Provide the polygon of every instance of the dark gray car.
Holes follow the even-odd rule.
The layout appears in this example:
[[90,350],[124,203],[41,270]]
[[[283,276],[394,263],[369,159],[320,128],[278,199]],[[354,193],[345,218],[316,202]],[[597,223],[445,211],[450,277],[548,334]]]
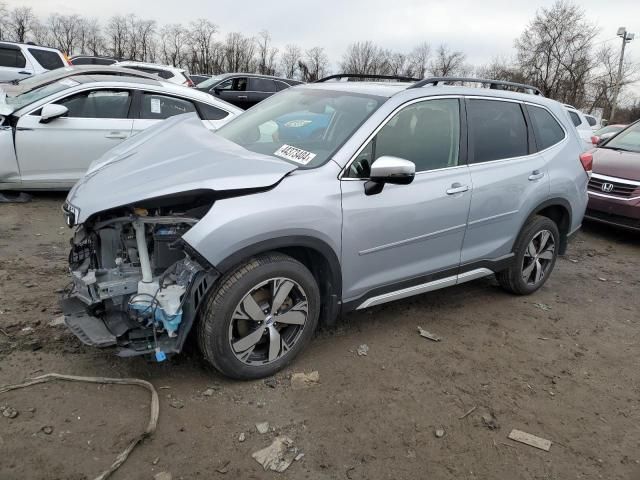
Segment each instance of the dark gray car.
[[277,92],[302,83],[302,82],[290,79],[263,75],[240,73],[230,73],[216,76],[197,85],[196,88],[200,90],[211,94],[241,108],[246,109],[256,104]]

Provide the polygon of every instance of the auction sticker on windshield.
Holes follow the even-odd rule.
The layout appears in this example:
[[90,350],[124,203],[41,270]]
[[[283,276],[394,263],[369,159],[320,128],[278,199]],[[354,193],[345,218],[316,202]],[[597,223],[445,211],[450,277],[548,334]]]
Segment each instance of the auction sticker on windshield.
[[316,154],[285,144],[284,143],[273,155],[304,165],[306,165],[315,158]]

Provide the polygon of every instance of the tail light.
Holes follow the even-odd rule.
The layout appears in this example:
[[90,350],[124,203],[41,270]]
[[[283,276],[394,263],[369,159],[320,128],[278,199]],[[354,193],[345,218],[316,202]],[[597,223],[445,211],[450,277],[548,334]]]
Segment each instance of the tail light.
[[591,173],[593,165],[593,156],[592,152],[583,152],[579,157],[581,163],[585,171],[589,174]]
[[600,139],[598,136],[592,136],[591,139],[592,144],[597,146]]
[[190,79],[187,79],[186,85],[189,87],[194,87],[196,86],[194,82]]
[[63,54],[64,59],[66,62],[68,66],[72,66],[73,64],[71,59],[65,54]]

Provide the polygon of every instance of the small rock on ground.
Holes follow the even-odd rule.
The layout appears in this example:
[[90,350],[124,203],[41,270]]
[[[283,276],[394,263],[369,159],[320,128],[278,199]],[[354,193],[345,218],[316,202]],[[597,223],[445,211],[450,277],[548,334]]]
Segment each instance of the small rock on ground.
[[357,354],[360,356],[367,356],[369,349],[368,345],[366,344],[361,344],[357,349]]
[[154,480],[172,480],[172,474],[168,472],[161,472],[154,475]]
[[263,434],[267,433],[269,430],[269,423],[267,422],[260,422],[255,425],[258,432],[258,433]]

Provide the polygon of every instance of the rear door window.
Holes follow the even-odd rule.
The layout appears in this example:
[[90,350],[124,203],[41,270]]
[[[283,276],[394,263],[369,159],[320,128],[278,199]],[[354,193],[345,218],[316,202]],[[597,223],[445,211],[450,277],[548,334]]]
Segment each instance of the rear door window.
[[527,105],[528,111],[531,117],[539,150],[543,150],[560,142],[565,136],[564,131],[555,118],[544,108]]
[[26,60],[19,48],[14,48],[0,47],[0,67],[19,68],[25,68],[26,64]]
[[45,50],[34,48],[28,48],[29,52],[43,68],[49,70],[53,70],[64,66],[64,63],[61,57],[58,53],[53,51]]
[[470,99],[467,104],[468,112],[469,129],[472,140],[472,148],[470,154],[470,163],[478,163],[524,156],[528,154],[528,135],[527,126],[520,103],[503,101]]
[[146,92],[142,94],[142,103],[140,115],[140,119],[150,119],[159,120],[168,118],[177,115],[196,111],[195,105],[190,101],[184,99],[152,93]]
[[250,83],[249,90],[252,91],[257,92],[272,93],[276,91],[276,87],[274,81],[270,79],[258,78],[251,78]]

